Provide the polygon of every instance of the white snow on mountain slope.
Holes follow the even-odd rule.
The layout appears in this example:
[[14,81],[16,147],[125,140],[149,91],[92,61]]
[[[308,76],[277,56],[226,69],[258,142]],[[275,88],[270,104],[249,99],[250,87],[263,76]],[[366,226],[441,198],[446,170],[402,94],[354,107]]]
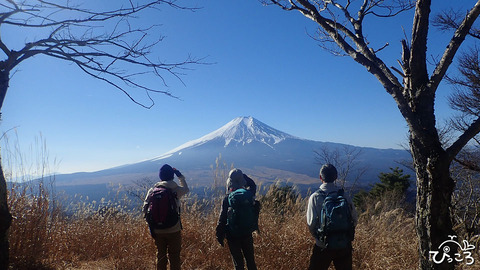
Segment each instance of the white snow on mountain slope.
[[161,159],[169,157],[174,153],[185,149],[197,146],[216,140],[224,140],[224,148],[233,143],[244,145],[255,141],[263,143],[273,148],[274,145],[288,138],[297,138],[293,136],[275,129],[252,117],[237,117],[222,127],[198,139],[193,140],[183,144],[169,151],[156,159]]

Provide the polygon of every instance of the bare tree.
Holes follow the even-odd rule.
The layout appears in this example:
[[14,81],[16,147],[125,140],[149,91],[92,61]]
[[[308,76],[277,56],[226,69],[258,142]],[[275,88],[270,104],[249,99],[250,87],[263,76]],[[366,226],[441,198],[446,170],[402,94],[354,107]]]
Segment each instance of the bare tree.
[[[19,33],[27,33],[35,31],[35,35],[24,37],[20,34],[11,36],[21,40],[5,40],[4,36],[0,36],[0,50],[3,56],[0,62],[0,112],[2,107],[12,73],[20,63],[37,56],[47,56],[73,63],[83,72],[119,90],[134,102],[146,108],[150,108],[155,104],[151,94],[161,94],[174,97],[169,91],[165,90],[166,77],[171,76],[181,80],[182,71],[191,65],[201,63],[200,59],[189,58],[175,63],[168,63],[157,59],[154,53],[155,47],[163,38],[157,34],[157,25],[136,26],[135,20],[147,11],[158,9],[162,6],[168,6],[172,8],[194,10],[176,4],[177,0],[129,0],[109,2],[110,9],[106,10],[90,9],[75,1],[21,0],[22,1],[8,0],[0,2],[0,28]],[[8,269],[8,241],[6,233],[10,226],[11,218],[7,203],[6,181],[0,163],[0,269]],[[143,78],[151,75],[156,76],[160,83],[153,87],[144,83]],[[132,91],[142,91],[147,98],[147,102],[138,101]],[[13,45],[21,43],[20,47]]]
[[126,192],[128,196],[132,198],[135,202],[136,203],[142,203],[145,199],[148,190],[152,187],[153,187],[156,182],[157,181],[148,177],[144,177],[140,179],[133,180],[131,185],[129,185],[123,188]]
[[[450,106],[460,113],[450,120],[450,125],[451,129],[450,133],[459,132],[464,133],[468,128],[470,123],[480,116],[480,51],[476,46],[467,50],[460,55],[458,63],[459,74],[453,77],[449,76],[446,77],[447,81],[453,86],[454,91],[449,98]],[[465,148],[453,159],[465,168],[465,169],[480,172],[480,137],[475,135],[472,139],[473,143],[468,147]],[[434,22],[439,27],[446,30],[456,25],[459,18],[456,12],[446,13],[437,16]],[[480,39],[480,30],[472,29],[469,34],[476,39]]]
[[362,154],[362,149],[353,147],[346,145],[342,147],[330,148],[326,146],[314,151],[315,155],[315,159],[320,165],[324,164],[329,163],[333,165],[337,168],[338,172],[338,177],[342,182],[342,187],[344,187],[347,181],[351,181],[350,188],[353,189],[353,188],[361,177],[365,174],[369,167],[359,165],[359,159]]
[[[480,132],[480,117],[473,117],[467,124],[465,131],[461,133],[448,145],[443,145],[436,126],[436,117],[434,108],[437,90],[459,49],[472,28],[480,13],[480,0],[471,9],[462,15],[462,20],[452,27],[454,32],[441,57],[430,75],[427,69],[427,38],[430,26],[431,0],[393,0],[389,1],[367,0],[358,1],[344,0],[261,0],[268,5],[275,5],[287,11],[297,11],[315,22],[318,26],[320,37],[323,45],[332,45],[341,53],[349,56],[373,74],[395,101],[409,128],[409,143],[414,162],[417,179],[416,218],[416,230],[419,241],[419,269],[453,269],[454,265],[447,262],[436,264],[429,259],[429,252],[438,249],[439,245],[454,233],[450,211],[452,206],[452,194],[455,187],[455,183],[450,173],[450,166],[457,155],[473,137]],[[364,32],[363,24],[366,16],[390,17],[415,7],[410,41],[402,40],[401,70],[388,66],[376,53],[386,47],[375,48],[368,41]]]
[[[464,147],[454,159],[455,162],[451,165],[452,176],[456,183],[456,188],[454,192],[452,201],[454,209],[452,212],[455,229],[467,236],[471,236],[479,232],[480,218],[480,196],[479,192],[480,188],[479,174],[480,170],[480,139],[478,135],[471,140],[467,147]],[[460,54],[458,65],[458,74],[446,77],[447,81],[453,86],[454,91],[449,98],[450,106],[460,113],[450,120],[450,133],[464,133],[468,128],[470,123],[480,116],[480,51],[478,47],[474,46]],[[434,18],[434,25],[446,31],[451,31],[457,28],[462,19],[460,12],[449,11],[451,12],[444,12]],[[475,39],[480,39],[480,29],[472,27],[468,34]]]

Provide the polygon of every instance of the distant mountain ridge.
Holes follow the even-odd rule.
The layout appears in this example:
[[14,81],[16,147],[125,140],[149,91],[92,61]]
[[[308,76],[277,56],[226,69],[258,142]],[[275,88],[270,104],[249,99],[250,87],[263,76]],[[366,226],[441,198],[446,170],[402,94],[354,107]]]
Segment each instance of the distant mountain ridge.
[[139,162],[90,173],[80,173],[57,176],[57,185],[73,185],[106,183],[113,182],[128,183],[141,178],[147,178],[158,179],[158,170],[165,162],[183,171],[191,183],[198,185],[209,185],[213,180],[212,164],[213,166],[217,157],[221,156],[223,161],[229,165],[233,163],[235,167],[240,168],[259,181],[270,182],[280,179],[294,183],[319,183],[318,176],[320,165],[316,160],[314,150],[327,149],[335,149],[349,147],[360,149],[362,153],[357,160],[359,166],[369,166],[369,170],[360,181],[367,183],[376,181],[378,173],[388,171],[389,168],[398,166],[396,162],[410,158],[409,154],[404,150],[367,148],[328,142],[321,142],[299,138],[273,128],[252,117],[237,117],[218,129],[206,135],[183,144],[157,157]]

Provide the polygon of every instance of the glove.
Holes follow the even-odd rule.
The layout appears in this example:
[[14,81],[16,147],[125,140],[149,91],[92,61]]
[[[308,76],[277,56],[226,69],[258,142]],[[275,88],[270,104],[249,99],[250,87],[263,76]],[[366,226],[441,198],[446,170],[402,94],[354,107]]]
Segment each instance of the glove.
[[182,175],[180,171],[175,168],[173,168],[174,173],[177,177],[181,177]]
[[222,247],[224,247],[225,231],[225,227],[220,224],[218,224],[216,228],[216,238],[218,242],[219,242]]
[[222,238],[217,237],[217,241],[219,242],[222,247],[224,247],[224,239]]

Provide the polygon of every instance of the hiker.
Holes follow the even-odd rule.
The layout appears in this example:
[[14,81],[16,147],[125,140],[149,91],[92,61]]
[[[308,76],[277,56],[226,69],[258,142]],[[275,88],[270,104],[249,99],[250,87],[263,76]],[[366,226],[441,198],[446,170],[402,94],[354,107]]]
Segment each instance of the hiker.
[[[181,269],[181,262],[180,258],[181,246],[181,231],[182,227],[180,217],[180,204],[179,199],[190,191],[189,190],[184,176],[176,169],[165,163],[161,168],[159,172],[160,181],[155,184],[153,188],[149,189],[144,202],[143,211],[147,220],[152,237],[154,238],[157,249],[157,270],[167,270],[167,252],[171,270],[177,270]],[[174,182],[174,174],[178,177],[179,183]]]
[[216,229],[216,236],[219,243],[224,247],[224,239],[226,238],[235,269],[240,270],[244,270],[244,257],[248,270],[257,270],[254,255],[253,237],[251,233],[258,228],[258,215],[255,209],[254,193],[245,189],[247,183],[241,170],[237,169],[232,169],[229,174],[226,185],[227,187],[227,194],[223,200],[220,214]]
[[310,259],[309,270],[327,270],[332,261],[336,270],[352,270],[352,244],[357,218],[357,214],[350,198],[345,197],[343,188],[337,188],[334,182],[337,178],[337,169],[331,164],[326,164],[321,167],[319,176],[322,182],[320,188],[309,197],[306,218],[310,233],[315,238],[315,242]]

